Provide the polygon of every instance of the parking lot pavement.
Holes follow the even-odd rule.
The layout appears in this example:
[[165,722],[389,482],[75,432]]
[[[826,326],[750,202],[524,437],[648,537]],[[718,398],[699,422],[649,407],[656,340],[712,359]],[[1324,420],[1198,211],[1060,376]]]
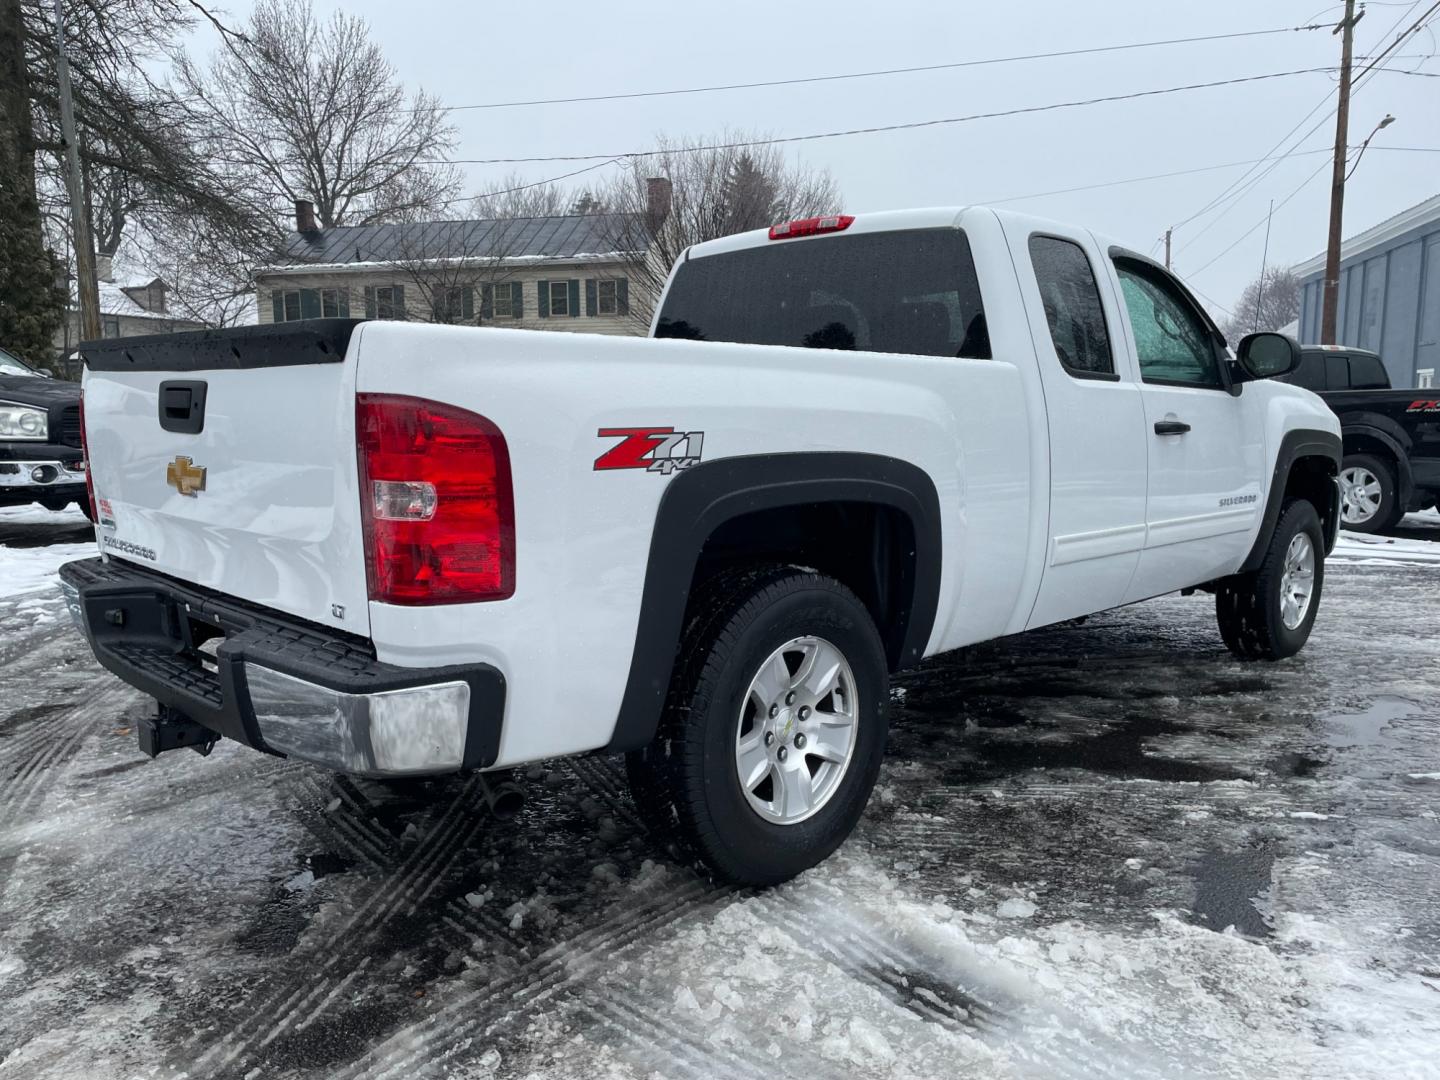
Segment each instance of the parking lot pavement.
[[[888,760],[861,829],[836,857],[792,884],[762,893],[717,888],[670,861],[645,838],[616,761],[595,757],[533,768],[521,776],[531,801],[514,823],[492,823],[474,780],[394,786],[351,780],[221,744],[208,759],[177,751],[150,762],[136,752],[133,725],[146,703],[95,665],[43,585],[0,598],[0,1077],[830,1077],[1436,1076],[1440,1030],[1440,573],[1420,518],[1395,543],[1347,541],[1329,567],[1322,613],[1307,651],[1283,665],[1237,664],[1221,649],[1208,597],[1169,598],[928,662],[897,680]],[[0,548],[0,575],[18,555]]]

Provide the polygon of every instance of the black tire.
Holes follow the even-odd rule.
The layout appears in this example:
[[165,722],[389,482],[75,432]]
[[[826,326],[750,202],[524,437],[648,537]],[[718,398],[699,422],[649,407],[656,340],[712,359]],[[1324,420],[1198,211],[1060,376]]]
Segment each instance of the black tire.
[[[887,737],[888,672],[883,645],[867,609],[845,585],[817,573],[783,566],[728,573],[699,591],[688,618],[659,732],[651,746],[627,756],[627,769],[636,803],[661,840],[671,843],[682,857],[697,860],[720,880],[765,886],[781,882],[821,862],[845,840],[862,814],[877,777]],[[786,643],[805,636],[819,637],[839,650],[853,673],[856,721],[852,757],[827,800],[809,818],[785,825],[768,821],[750,806],[736,772],[735,741],[742,731],[742,709],[751,683],[762,664]]]
[[[1258,571],[1225,579],[1216,591],[1216,613],[1222,639],[1233,654],[1243,659],[1276,661],[1296,655],[1308,640],[1321,602],[1324,577],[1324,540],[1320,519],[1313,505],[1306,500],[1293,500],[1284,506]],[[1308,534],[1314,559],[1313,581],[1309,603],[1303,617],[1294,628],[1286,626],[1282,616],[1281,589],[1287,554],[1294,538],[1302,533]]]
[[87,499],[76,500],[75,504],[80,510],[87,520],[93,523],[94,518],[89,500]]
[[1399,503],[1395,463],[1389,459],[1370,454],[1357,453],[1344,455],[1340,475],[1344,478],[1349,470],[1363,470],[1373,475],[1378,484],[1380,492],[1380,502],[1370,517],[1362,521],[1346,520],[1344,515],[1352,513],[1342,496],[1342,526],[1348,530],[1369,534],[1383,532],[1393,528],[1404,515],[1404,507]]

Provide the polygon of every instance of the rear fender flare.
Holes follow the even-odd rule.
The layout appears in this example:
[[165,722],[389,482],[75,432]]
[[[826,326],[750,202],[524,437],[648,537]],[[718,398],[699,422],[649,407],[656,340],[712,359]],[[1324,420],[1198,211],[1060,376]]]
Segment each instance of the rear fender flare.
[[1372,414],[1361,414],[1355,421],[1344,423],[1342,427],[1342,436],[1347,443],[1352,437],[1365,437],[1373,439],[1386,447],[1396,459],[1397,500],[1403,505],[1408,505],[1414,486],[1413,474],[1410,461],[1410,438],[1397,424],[1385,417]]
[[910,595],[901,615],[904,627],[898,657],[891,657],[894,668],[910,666],[921,660],[934,624],[938,601],[942,553],[940,507],[934,483],[921,468],[887,456],[857,453],[818,452],[730,457],[703,462],[675,475],[662,497],[654,525],[630,669],[609,749],[616,752],[641,749],[654,738],[667,694],[691,586],[702,549],[721,524],[747,514],[781,507],[838,502],[862,502],[892,508],[908,516],[915,539],[915,560]]

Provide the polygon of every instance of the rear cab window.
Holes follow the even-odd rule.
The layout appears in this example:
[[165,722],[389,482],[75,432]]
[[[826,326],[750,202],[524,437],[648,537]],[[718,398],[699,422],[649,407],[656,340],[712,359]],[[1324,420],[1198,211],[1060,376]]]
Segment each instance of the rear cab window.
[[1033,268],[1053,346],[1061,364],[1073,377],[1118,380],[1098,285],[1089,261],[1082,247],[1074,241],[1041,234],[1033,234],[1028,243]]
[[966,235],[954,227],[835,235],[803,240],[780,241],[686,260],[676,272],[656,324],[655,337],[990,360],[991,350],[978,281]]

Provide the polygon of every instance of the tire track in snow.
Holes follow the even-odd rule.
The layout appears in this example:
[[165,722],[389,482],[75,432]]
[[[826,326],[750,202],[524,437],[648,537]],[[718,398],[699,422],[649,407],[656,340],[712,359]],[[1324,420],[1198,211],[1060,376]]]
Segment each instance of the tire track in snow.
[[142,698],[138,692],[118,683],[111,685],[103,685],[75,704],[52,716],[36,720],[34,734],[26,738],[19,748],[19,761],[4,786],[4,799],[0,803],[0,830],[12,828],[22,822],[31,808],[57,779],[63,767],[79,750],[83,742],[99,730],[95,714],[115,706],[126,707]]
[[583,988],[597,965],[608,965],[637,942],[708,904],[726,901],[734,891],[714,889],[698,878],[689,878],[647,893],[630,903],[611,908],[598,923],[565,940],[554,943],[531,960],[473,990],[465,992],[425,1019],[395,1032],[338,1075],[351,1078],[413,1078],[441,1066],[450,1048],[507,1026],[524,1023],[536,1005],[553,1009],[556,996]]
[[[366,963],[369,943],[397,914],[412,911],[427,898],[487,818],[477,776],[466,783],[415,849],[380,881],[363,904],[321,943],[289,957],[286,971],[270,980],[276,985],[247,1002],[241,1019],[201,1051],[184,1075],[205,1075],[236,1068],[248,1062],[258,1050],[292,1027],[308,1026],[337,999],[338,984],[346,983]],[[195,1044],[211,1033],[197,1031],[183,1046],[187,1058],[197,1050]]]

